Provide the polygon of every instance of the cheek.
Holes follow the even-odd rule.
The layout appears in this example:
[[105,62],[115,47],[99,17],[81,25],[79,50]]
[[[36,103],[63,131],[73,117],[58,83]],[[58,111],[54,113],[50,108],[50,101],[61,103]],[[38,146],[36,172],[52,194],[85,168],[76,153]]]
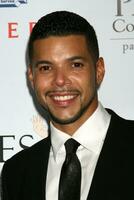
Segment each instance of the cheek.
[[96,79],[94,75],[93,76],[89,75],[87,76],[86,74],[84,78],[83,76],[83,81],[81,81],[81,86],[83,91],[83,95],[85,99],[87,99],[91,96],[93,96],[91,95],[95,92],[96,88]]
[[35,76],[34,81],[34,88],[36,93],[38,93],[38,94],[43,92],[44,93],[47,89],[49,84],[48,81],[45,80],[45,78],[37,76]]
[[47,83],[43,80],[39,78],[40,79],[36,78],[34,81],[34,89],[36,97],[39,103],[43,106],[47,105],[46,104],[46,99],[45,94],[47,90],[48,86],[47,88]]

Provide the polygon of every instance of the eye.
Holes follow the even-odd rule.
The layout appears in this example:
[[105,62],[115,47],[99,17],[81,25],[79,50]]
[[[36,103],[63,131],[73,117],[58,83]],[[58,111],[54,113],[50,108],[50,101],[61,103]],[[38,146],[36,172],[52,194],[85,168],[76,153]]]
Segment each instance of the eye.
[[75,68],[79,68],[83,67],[83,64],[79,62],[75,62],[75,64],[74,62],[72,66]]
[[51,70],[51,66],[47,65],[41,65],[43,66],[39,66],[39,71],[43,72],[47,72]]

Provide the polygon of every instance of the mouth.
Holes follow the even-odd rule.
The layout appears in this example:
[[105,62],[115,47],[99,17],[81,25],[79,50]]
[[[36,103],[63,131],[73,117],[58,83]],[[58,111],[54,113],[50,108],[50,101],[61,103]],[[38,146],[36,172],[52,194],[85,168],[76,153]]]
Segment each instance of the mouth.
[[58,92],[55,92],[51,93],[48,95],[53,102],[55,104],[61,107],[66,107],[72,104],[73,104],[74,100],[75,101],[79,94],[78,92],[64,93],[66,92],[61,93],[63,92],[60,92],[56,93]]
[[73,95],[65,95],[63,96],[53,96],[53,99],[56,101],[67,101],[75,98],[76,94],[75,96]]

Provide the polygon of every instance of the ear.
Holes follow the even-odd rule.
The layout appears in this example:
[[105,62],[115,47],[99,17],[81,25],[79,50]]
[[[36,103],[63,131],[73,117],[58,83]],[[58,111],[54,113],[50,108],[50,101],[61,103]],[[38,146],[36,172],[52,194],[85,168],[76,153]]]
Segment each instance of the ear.
[[33,73],[32,66],[29,66],[27,70],[27,77],[30,83],[32,88],[34,89],[34,77]]
[[101,83],[103,80],[105,72],[105,68],[104,61],[102,57],[100,57],[97,62],[96,65],[96,80],[98,87],[99,89],[99,87],[101,84]]

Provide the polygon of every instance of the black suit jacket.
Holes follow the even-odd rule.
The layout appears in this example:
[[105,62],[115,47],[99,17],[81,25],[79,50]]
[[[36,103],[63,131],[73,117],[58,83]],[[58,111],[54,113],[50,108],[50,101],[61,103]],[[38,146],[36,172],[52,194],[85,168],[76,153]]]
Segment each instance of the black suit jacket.
[[[90,190],[88,195],[87,200],[130,200],[134,199],[134,134],[134,121],[125,120],[121,118],[111,111],[111,120],[102,150],[101,151],[97,164],[93,178]],[[20,152],[7,161],[6,161],[2,172],[2,176],[3,200],[45,200],[45,189],[47,170],[49,154],[51,144],[50,136],[37,143],[31,147],[27,149]]]

